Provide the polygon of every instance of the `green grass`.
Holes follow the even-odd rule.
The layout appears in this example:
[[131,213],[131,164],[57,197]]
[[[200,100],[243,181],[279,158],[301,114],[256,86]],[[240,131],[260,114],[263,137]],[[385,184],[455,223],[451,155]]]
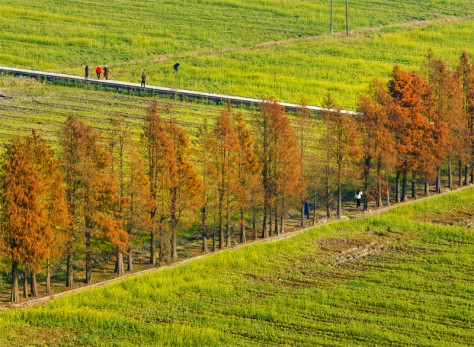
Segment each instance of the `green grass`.
[[223,106],[196,102],[185,102],[169,99],[158,99],[118,93],[114,91],[106,91],[93,88],[82,88],[53,85],[26,78],[0,77],[0,93],[6,96],[0,102],[0,142],[4,143],[16,136],[26,136],[30,134],[32,129],[36,129],[40,135],[53,144],[57,144],[60,130],[69,115],[73,114],[87,124],[101,131],[106,138],[110,127],[110,120],[120,117],[126,118],[130,125],[130,131],[136,135],[138,141],[142,132],[143,120],[148,109],[154,100],[158,102],[160,107],[160,114],[165,118],[169,117],[165,111],[166,107],[171,109],[171,114],[192,138],[196,134],[198,127],[203,124],[204,118],[209,118],[209,124],[223,111]]
[[[143,70],[147,72],[149,83],[154,84],[255,97],[272,96],[285,101],[297,102],[303,94],[310,103],[319,104],[327,90],[333,91],[337,99],[345,108],[354,108],[356,95],[372,76],[386,77],[395,62],[407,68],[416,68],[429,46],[452,64],[463,49],[472,53],[473,31],[473,20],[414,29],[391,28],[376,34],[355,35],[350,39],[319,39],[315,41],[299,41],[301,38],[328,33],[329,12],[327,0],[267,0],[263,1],[223,0],[185,0],[178,2],[164,1],[86,0],[76,1],[44,0],[32,2],[28,0],[4,0],[0,6],[0,65],[15,66],[82,75],[84,65],[108,64],[111,68],[111,78],[138,82]],[[430,20],[453,16],[474,15],[474,7],[469,0],[392,1],[362,0],[351,2],[350,22],[352,30],[400,24],[422,19]],[[335,2],[335,32],[344,31],[344,1]],[[295,39],[296,42],[270,47],[257,47],[261,43]],[[176,60],[183,65],[177,74],[171,69]]]
[[[283,241],[253,245],[234,251],[230,250],[183,266],[133,278],[104,288],[91,290],[59,299],[39,307],[6,311],[0,315],[0,344],[16,345],[31,344],[47,344],[106,346],[153,345],[361,345],[383,345],[456,346],[469,345],[474,338],[472,327],[474,315],[473,303],[474,237],[472,226],[474,211],[474,187],[462,191],[395,208],[383,215],[325,225]],[[368,256],[332,266],[342,250],[370,243],[389,244],[386,249]],[[440,215],[451,216],[437,223]],[[461,212],[465,218],[455,218]]]
[[[69,115],[73,114],[87,124],[102,131],[103,135],[107,138],[111,120],[120,117],[126,118],[130,125],[130,129],[138,142],[142,132],[144,117],[153,100],[159,103],[159,113],[166,119],[171,116],[186,130],[192,140],[196,137],[198,129],[206,118],[211,126],[226,106],[204,101],[182,101],[161,97],[160,99],[126,94],[115,91],[106,91],[92,87],[81,87],[53,85],[48,82],[44,83],[33,79],[7,76],[0,76],[0,94],[6,96],[0,99],[0,143],[5,143],[17,136],[28,136],[33,128],[51,144],[56,145],[61,128]],[[245,108],[234,107],[235,112],[242,111],[248,122],[252,124],[258,111]],[[166,110],[172,110],[169,115]]]

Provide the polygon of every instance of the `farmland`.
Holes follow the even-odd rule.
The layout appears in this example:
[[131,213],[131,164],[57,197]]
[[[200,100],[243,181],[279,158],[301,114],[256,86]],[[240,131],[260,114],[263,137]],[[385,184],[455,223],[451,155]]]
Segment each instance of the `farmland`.
[[[204,1],[188,0],[176,4],[164,1],[86,1],[64,3],[57,0],[36,2],[6,0],[0,6],[1,19],[0,64],[82,75],[84,64],[109,64],[113,79],[137,81],[143,69],[153,84],[254,97],[273,96],[281,100],[297,103],[303,95],[311,104],[320,104],[323,97],[329,89],[344,108],[355,108],[356,95],[365,88],[367,81],[376,76],[386,78],[395,63],[410,69],[417,69],[428,48],[432,48],[436,54],[454,64],[462,51],[472,49],[474,9],[470,1],[389,2],[383,1],[358,1],[351,5],[351,38],[347,39],[340,36],[328,37],[328,3],[321,0],[305,1]],[[344,31],[344,3],[335,2],[335,32]],[[172,65],[179,60],[182,66],[178,73],[173,72]]]
[[5,311],[0,317],[0,344],[16,345],[31,344],[106,346],[151,345],[276,345],[353,344],[364,345],[397,344],[420,345],[467,345],[472,341],[473,305],[473,256],[474,189],[470,187],[461,191],[394,208],[382,215],[329,224],[279,242],[253,244],[238,250],[230,250],[183,266],[129,279],[105,288],[89,290],[56,300],[44,306],[27,309]]

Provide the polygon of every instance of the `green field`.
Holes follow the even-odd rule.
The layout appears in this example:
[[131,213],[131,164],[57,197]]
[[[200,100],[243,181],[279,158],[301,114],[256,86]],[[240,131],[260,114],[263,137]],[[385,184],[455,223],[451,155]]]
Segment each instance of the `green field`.
[[10,310],[0,314],[0,344],[12,346],[31,345],[95,346],[164,345],[368,345],[464,346],[473,342],[474,300],[473,280],[474,266],[474,187],[395,208],[382,215],[329,224],[281,241],[253,244],[238,250],[229,250],[183,266],[133,278],[101,289],[87,290],[35,308]]
[[[36,129],[50,143],[57,143],[60,130],[69,115],[73,114],[87,124],[102,131],[104,136],[107,137],[107,132],[110,128],[110,121],[119,117],[125,118],[130,125],[130,130],[138,136],[141,134],[145,114],[153,101],[157,101],[160,106],[160,112],[163,117],[170,117],[166,112],[167,108],[171,110],[171,114],[182,127],[193,137],[206,118],[215,119],[222,111],[224,106],[194,102],[183,102],[170,99],[158,99],[117,93],[94,88],[82,88],[62,86],[39,82],[33,79],[25,78],[3,77],[0,81],[0,93],[5,96],[0,102],[0,142],[6,142],[17,136],[26,136],[30,134],[32,129]],[[247,115],[250,111],[245,111]]]
[[[298,102],[303,95],[311,104],[320,104],[323,97],[329,89],[345,108],[354,108],[357,93],[366,88],[367,81],[376,76],[386,77],[395,63],[411,69],[417,69],[428,48],[432,47],[436,54],[454,64],[463,49],[473,54],[472,43],[474,39],[474,6],[470,0],[390,1],[368,0],[355,1],[350,4],[350,24],[354,34],[348,39],[337,35],[333,38],[312,37],[329,33],[329,3],[322,0],[284,0],[247,1],[235,0],[133,1],[82,0],[78,1],[44,0],[32,2],[28,0],[4,0],[0,5],[0,65],[14,66],[82,75],[84,65],[108,64],[111,68],[111,78],[138,82],[142,70],[147,72],[149,83],[153,84],[255,97],[272,96],[285,101]],[[344,31],[344,1],[335,1],[335,32]],[[177,74],[171,67],[177,60],[183,65]],[[405,26],[414,21],[426,21],[411,28]],[[428,24],[449,18],[455,22]]]

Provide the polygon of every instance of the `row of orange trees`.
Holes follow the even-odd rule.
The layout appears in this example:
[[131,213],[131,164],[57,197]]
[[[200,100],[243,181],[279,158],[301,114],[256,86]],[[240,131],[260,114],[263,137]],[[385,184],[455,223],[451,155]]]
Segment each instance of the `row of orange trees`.
[[323,203],[328,218],[336,196],[338,217],[342,215],[343,185],[349,180],[362,183],[365,198],[364,210],[372,198],[378,207],[391,202],[390,193],[394,187],[395,202],[407,200],[407,184],[411,182],[413,199],[417,195],[416,183],[425,183],[425,195],[429,194],[431,182],[440,193],[442,167],[448,167],[448,186],[452,188],[453,164],[459,171],[459,185],[469,183],[469,165],[472,184],[474,93],[474,75],[468,56],[464,53],[456,70],[452,72],[429,52],[422,72],[426,77],[394,67],[389,84],[373,81],[367,94],[360,97],[358,116],[342,112],[329,94],[325,100],[326,110],[317,121],[303,106],[291,123],[283,108],[273,100],[262,101],[258,114],[248,123],[241,113],[227,107],[211,125],[206,122],[199,128],[193,147],[185,131],[173,119],[160,116],[157,105],[153,105],[145,117],[142,134],[131,134],[126,120],[114,120],[105,141],[101,133],[72,116],[65,122],[60,135],[60,157],[34,131],[29,138],[17,138],[6,146],[0,178],[1,256],[10,263],[12,283],[11,302],[19,301],[19,276],[21,268],[24,275],[24,295],[27,296],[27,277],[31,277],[31,295],[38,296],[36,281],[37,272],[46,272],[46,291],[50,292],[52,263],[66,265],[66,286],[74,287],[74,264],[79,260],[84,262],[86,283],[92,283],[92,268],[98,252],[114,254],[116,274],[125,273],[124,257],[129,271],[133,268],[133,246],[138,239],[148,241],[150,264],[178,258],[177,235],[179,230],[197,226],[202,240],[202,252],[208,252],[209,236],[212,250],[229,247],[235,234],[243,244],[249,235],[254,239],[284,232],[285,220],[291,212],[300,209],[301,225],[304,225],[304,202],[314,195],[315,205]]

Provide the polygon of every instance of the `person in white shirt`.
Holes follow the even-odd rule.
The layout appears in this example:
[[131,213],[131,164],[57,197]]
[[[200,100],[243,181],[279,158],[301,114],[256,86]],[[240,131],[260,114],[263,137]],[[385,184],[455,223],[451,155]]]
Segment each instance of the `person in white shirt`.
[[363,193],[358,188],[355,194],[355,198],[357,203],[357,208],[361,206],[361,200]]

